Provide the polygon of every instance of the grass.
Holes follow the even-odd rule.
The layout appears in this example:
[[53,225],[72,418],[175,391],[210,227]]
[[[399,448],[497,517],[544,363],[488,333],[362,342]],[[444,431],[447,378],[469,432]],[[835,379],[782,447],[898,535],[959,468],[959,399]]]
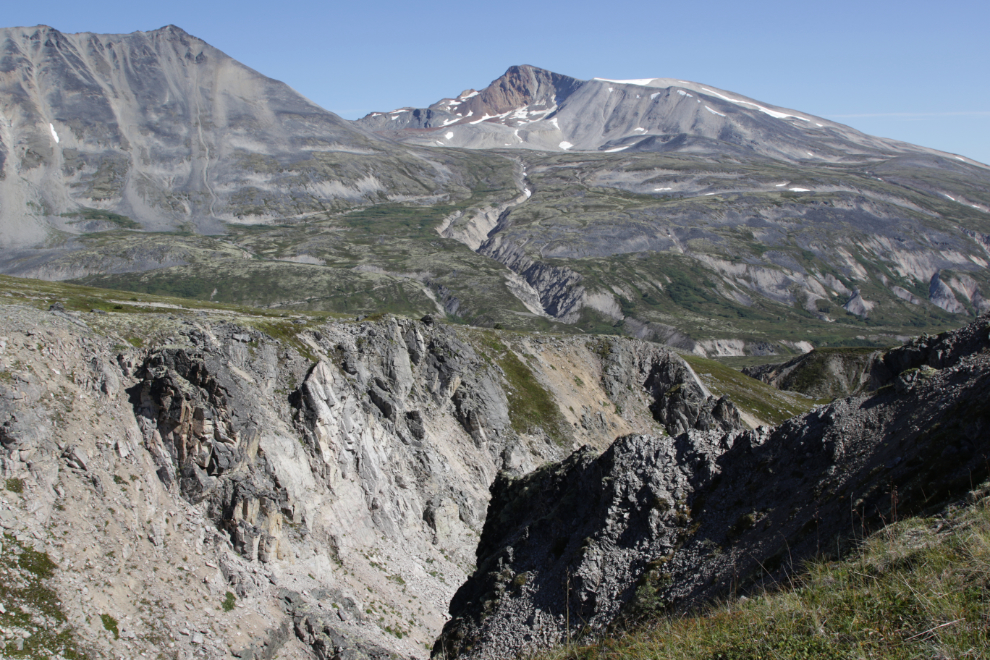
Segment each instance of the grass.
[[533,433],[535,429],[540,428],[557,444],[561,446],[566,444],[568,436],[566,432],[567,424],[551,394],[539,382],[528,367],[506,346],[492,333],[484,332],[479,343],[484,347],[484,352],[494,359],[502,370],[508,385],[506,389],[509,407],[510,420],[513,428],[517,433]]
[[727,395],[738,408],[764,422],[771,424],[776,424],[809,410],[820,401],[788,392],[783,392],[743,374],[715,360],[705,358],[692,354],[682,354],[681,356],[699,376],[703,382],[715,396]]
[[972,505],[953,509],[932,518],[914,518],[893,524],[870,536],[853,555],[842,560],[810,562],[801,576],[782,588],[724,602],[701,611],[679,616],[670,615],[643,621],[634,630],[589,644],[572,646],[544,654],[544,660],[642,660],[660,658],[675,660],[735,660],[769,658],[904,658],[990,658],[990,500],[985,486]]

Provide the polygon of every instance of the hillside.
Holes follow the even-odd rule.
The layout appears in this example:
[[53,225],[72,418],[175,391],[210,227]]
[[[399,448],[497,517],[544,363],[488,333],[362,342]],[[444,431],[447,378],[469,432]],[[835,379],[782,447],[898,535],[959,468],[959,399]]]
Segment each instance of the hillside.
[[489,487],[499,473],[523,474],[583,447],[605,448],[617,434],[742,427],[739,408],[711,394],[676,353],[656,345],[616,337],[592,338],[471,329],[386,315],[362,320],[279,312],[0,277],[0,464],[6,484],[0,515],[4,535],[0,557],[8,576],[0,595],[0,634],[6,634],[5,655],[22,639],[24,657],[104,657],[159,652],[166,640],[178,654],[205,650],[210,657],[310,657],[330,645],[375,657],[425,657],[444,621],[450,597],[474,565],[474,552],[490,498]]
[[[434,648],[434,657],[500,657],[538,651],[584,635],[607,637],[628,623],[665,614],[682,614],[701,609],[717,600],[789,583],[808,559],[846,554],[868,532],[910,515],[925,515],[956,501],[988,477],[990,406],[990,316],[986,315],[955,333],[921,338],[885,353],[882,362],[889,371],[884,384],[870,395],[842,399],[790,419],[776,427],[751,430],[688,430],[676,436],[631,435],[620,437],[603,453],[586,448],[524,476],[501,475],[492,486],[492,499],[477,552],[477,568],[451,600],[451,618]],[[969,603],[976,609],[958,610],[960,631],[979,635],[987,615],[985,580],[977,577]],[[926,630],[912,627],[926,618],[906,609],[887,613],[887,620],[901,613],[900,629],[923,636]],[[826,644],[825,622],[811,643]],[[888,601],[865,601],[857,607],[885,607]],[[794,614],[803,622],[815,614],[799,610]]]

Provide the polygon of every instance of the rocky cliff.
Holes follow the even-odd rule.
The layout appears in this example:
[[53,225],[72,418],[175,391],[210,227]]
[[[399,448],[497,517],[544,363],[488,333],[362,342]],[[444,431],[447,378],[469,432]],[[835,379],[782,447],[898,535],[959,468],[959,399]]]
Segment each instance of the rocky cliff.
[[6,486],[0,520],[6,532],[0,555],[24,581],[34,577],[18,557],[44,557],[50,568],[39,584],[60,605],[40,610],[36,590],[4,596],[0,629],[36,657],[72,651],[103,657],[147,652],[204,653],[209,657],[350,657],[423,656],[442,628],[450,597],[471,570],[490,497],[489,488],[499,473],[521,476],[542,465],[562,459],[582,444],[603,449],[616,435],[690,428],[737,428],[738,412],[729,401],[712,398],[681,359],[662,347],[633,341],[502,334],[389,317],[361,323],[163,307],[164,303],[53,296],[26,285],[0,298],[0,461]]
[[587,449],[521,478],[498,478],[478,551],[477,570],[451,601],[451,619],[433,650],[436,657],[501,657],[530,651],[585,634],[595,634],[644,616],[689,610],[714,599],[783,580],[806,559],[823,554],[839,554],[866,531],[886,521],[936,507],[969,490],[987,476],[990,433],[990,316],[984,316],[960,331],[916,340],[877,359],[880,386],[873,395],[842,399],[772,428],[728,432],[691,430],[676,436],[631,435],[620,438],[602,454]]

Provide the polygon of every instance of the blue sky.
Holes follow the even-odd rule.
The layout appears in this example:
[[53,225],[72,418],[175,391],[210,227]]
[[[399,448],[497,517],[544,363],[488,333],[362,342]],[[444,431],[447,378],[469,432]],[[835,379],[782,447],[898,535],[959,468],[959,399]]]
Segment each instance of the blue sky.
[[580,78],[631,78],[672,77],[707,83],[763,101],[833,119],[870,133],[957,153],[990,164],[990,47],[985,33],[990,22],[990,2],[984,0],[820,2],[721,1],[701,3],[631,0],[550,2],[418,3],[386,1],[364,2],[173,0],[166,2],[39,0],[5,4],[2,20],[6,26],[46,24],[65,32],[131,32],[175,24],[270,77],[280,79],[324,107],[349,119],[406,105],[424,106],[469,87],[482,88],[513,64],[531,64]]

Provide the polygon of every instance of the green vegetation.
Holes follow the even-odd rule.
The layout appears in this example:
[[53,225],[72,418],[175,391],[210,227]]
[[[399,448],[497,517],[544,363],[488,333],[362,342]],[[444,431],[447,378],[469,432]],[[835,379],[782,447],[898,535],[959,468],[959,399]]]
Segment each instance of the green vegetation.
[[31,634],[22,640],[22,648],[17,648],[16,637],[0,640],[0,656],[11,658],[17,657],[44,660],[58,655],[69,660],[74,660],[86,657],[78,645],[78,635],[68,622],[57,592],[47,584],[57,568],[48,555],[23,545],[12,536],[5,534],[2,541],[2,552],[0,556],[0,602],[5,608],[0,614],[0,627],[6,630],[24,631]]
[[717,361],[690,354],[682,354],[681,357],[689,364],[709,390],[716,396],[727,395],[740,410],[751,415],[765,423],[776,424],[807,411],[820,401],[796,394],[779,390],[747,376]]
[[233,592],[227,591],[224,599],[222,603],[222,607],[223,611],[228,612],[232,611],[236,605],[236,597]]
[[61,214],[63,217],[78,218],[77,222],[108,222],[124,229],[139,229],[140,225],[128,217],[112,212],[84,207],[78,210]]
[[108,631],[113,633],[115,640],[120,638],[120,634],[119,636],[118,621],[114,617],[108,614],[101,614],[101,619],[103,627]]
[[18,494],[23,492],[24,484],[22,479],[16,478],[8,478],[5,482],[5,486],[6,490]]
[[[858,659],[863,658],[987,658],[990,640],[990,500],[984,486],[973,504],[930,518],[913,518],[891,525],[869,537],[853,555],[843,560],[810,562],[802,575],[778,589],[750,595],[747,599],[732,599],[699,611],[679,616],[643,611],[638,628],[623,635],[610,637],[593,644],[569,646],[543,656],[548,659],[599,660],[732,660],[802,658]],[[647,572],[655,582],[664,578],[659,567]]]
[[508,386],[506,390],[508,397],[510,419],[514,430],[518,433],[531,433],[539,427],[557,444],[563,446],[567,441],[567,423],[552,396],[539,382],[528,367],[522,362],[512,350],[503,344],[494,333],[484,332],[481,336],[481,342],[504,373]]

